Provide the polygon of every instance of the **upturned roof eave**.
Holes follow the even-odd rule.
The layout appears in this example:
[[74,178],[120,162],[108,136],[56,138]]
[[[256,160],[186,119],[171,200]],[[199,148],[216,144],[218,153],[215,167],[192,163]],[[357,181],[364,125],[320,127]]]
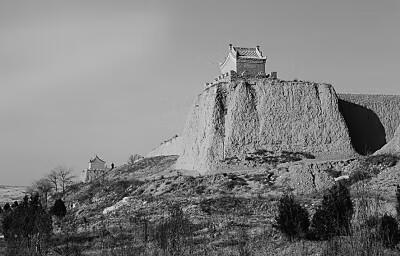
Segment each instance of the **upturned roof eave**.
[[221,70],[222,70],[224,66],[225,66],[229,59],[233,59],[231,60],[234,61],[236,64],[236,59],[233,55],[232,57],[232,53],[230,52],[229,52],[226,57],[224,61],[224,62],[219,64]]
[[267,57],[250,57],[238,56],[237,60],[238,59],[242,59],[257,60],[267,60]]
[[97,159],[104,163],[106,162],[97,156],[99,155],[96,155],[95,157],[89,160],[89,163],[91,163],[95,161]]

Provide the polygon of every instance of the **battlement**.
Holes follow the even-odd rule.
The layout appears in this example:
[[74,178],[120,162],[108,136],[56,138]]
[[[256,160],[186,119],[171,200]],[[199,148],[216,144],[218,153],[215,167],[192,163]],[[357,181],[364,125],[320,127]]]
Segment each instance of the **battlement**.
[[242,74],[237,74],[235,71],[231,70],[231,71],[221,75],[215,78],[213,82],[206,82],[204,85],[204,89],[207,89],[224,82],[229,83],[234,81],[238,79],[255,78],[263,78],[278,79],[277,74],[277,72],[271,72],[271,74],[265,74],[264,72],[260,72],[255,76],[246,72],[242,72]]
[[181,139],[182,138],[177,135],[176,135],[171,138],[162,142],[159,146],[155,148],[150,152],[145,156],[147,157],[151,157],[163,155],[180,155],[181,153]]
[[215,78],[213,82],[207,82],[204,84],[204,88],[206,89],[218,84],[222,82],[230,82],[234,81],[237,77],[237,75],[235,71],[230,71]]

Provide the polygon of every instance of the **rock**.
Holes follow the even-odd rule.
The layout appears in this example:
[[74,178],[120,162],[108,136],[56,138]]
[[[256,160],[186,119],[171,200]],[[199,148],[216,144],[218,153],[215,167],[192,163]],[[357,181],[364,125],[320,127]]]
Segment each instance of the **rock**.
[[341,176],[340,176],[336,178],[334,178],[335,181],[346,180],[348,180],[350,178],[349,175],[343,175]]
[[104,209],[102,213],[105,215],[115,212],[117,210],[122,207],[133,203],[139,205],[143,204],[143,201],[142,201],[138,199],[133,199],[129,197],[124,197],[123,199],[119,201],[115,204],[111,206]]
[[329,188],[335,184],[335,178],[329,174],[328,170],[330,169],[330,166],[323,164],[297,164],[290,166],[287,173],[283,173],[276,181],[277,185],[283,186],[293,190],[293,193],[298,194],[307,194],[315,192],[320,192],[325,190]]
[[196,170],[202,174],[215,172],[220,166],[220,162],[226,158],[236,157],[241,158],[251,151],[261,150],[299,152],[305,152],[317,156],[336,155],[349,156],[355,154],[345,122],[338,109],[338,101],[335,91],[331,85],[306,82],[289,82],[267,79],[251,79],[247,80],[240,80],[229,83],[221,83],[205,90],[197,98],[187,120],[182,137],[182,153],[176,164],[176,168],[191,170]]

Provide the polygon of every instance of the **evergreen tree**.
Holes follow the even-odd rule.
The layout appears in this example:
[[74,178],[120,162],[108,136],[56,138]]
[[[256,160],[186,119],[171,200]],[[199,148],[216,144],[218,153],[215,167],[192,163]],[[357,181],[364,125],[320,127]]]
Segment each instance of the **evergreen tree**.
[[54,205],[51,209],[51,214],[56,216],[60,218],[62,218],[66,215],[67,209],[66,211],[66,207],[62,199],[57,199],[54,204]]
[[7,211],[11,210],[11,207],[9,203],[6,203],[3,208],[5,212],[9,212]]
[[398,224],[396,220],[396,219],[391,216],[385,214],[382,218],[380,218],[378,229],[378,236],[381,241],[385,247],[393,247],[398,243],[399,239],[399,233]]
[[321,239],[327,239],[339,235],[346,235],[350,233],[351,224],[351,220],[353,213],[353,203],[352,203],[349,191],[343,184],[339,183],[330,189],[324,196],[321,204],[316,211],[313,217],[312,221],[311,228],[316,238]]
[[289,195],[284,195],[279,201],[278,210],[278,214],[275,218],[276,223],[276,227],[290,240],[292,240],[297,237],[298,238],[304,237],[308,230],[309,224],[309,218],[307,210],[300,205],[299,203],[294,200],[293,196]]

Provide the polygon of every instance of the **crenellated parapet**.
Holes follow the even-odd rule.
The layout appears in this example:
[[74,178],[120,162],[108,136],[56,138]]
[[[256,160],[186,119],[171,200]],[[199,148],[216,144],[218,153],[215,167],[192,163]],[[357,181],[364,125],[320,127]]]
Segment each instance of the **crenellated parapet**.
[[145,156],[147,157],[151,157],[160,156],[165,155],[163,156],[170,155],[180,155],[182,147],[181,143],[181,139],[182,138],[177,135],[176,135],[171,138],[162,142],[159,146],[155,148]]
[[264,72],[260,72],[256,75],[255,76],[245,71],[240,74],[238,74],[234,71],[230,71],[215,78],[213,82],[208,82],[204,84],[204,88],[207,89],[212,87],[221,83],[229,83],[234,81],[238,79],[242,79],[257,78],[261,79],[265,78],[269,78],[274,80],[278,79],[277,74],[277,72],[271,72],[271,74],[267,74]]
[[204,84],[204,88],[206,89],[216,85],[220,83],[224,82],[228,83],[233,81],[238,77],[235,71],[232,71],[222,74],[215,78],[213,82],[208,82]]

